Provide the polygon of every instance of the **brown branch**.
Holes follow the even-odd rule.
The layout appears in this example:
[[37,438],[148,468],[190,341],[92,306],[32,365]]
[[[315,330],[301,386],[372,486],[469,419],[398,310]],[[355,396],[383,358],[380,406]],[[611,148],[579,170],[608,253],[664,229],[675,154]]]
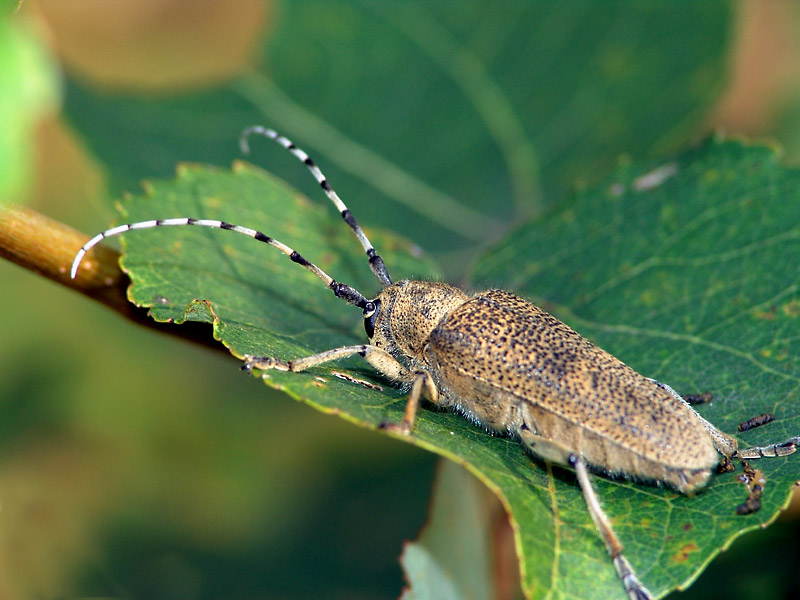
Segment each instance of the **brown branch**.
[[89,240],[89,236],[26,207],[12,205],[0,202],[0,256],[8,260],[100,302],[125,317],[141,325],[219,350],[224,350],[223,346],[214,340],[207,325],[202,323],[188,322],[179,326],[155,321],[149,317],[148,311],[133,304],[127,298],[128,277],[119,267],[119,252],[104,246],[96,246],[85,258],[75,279],[70,279],[69,270],[77,250]]

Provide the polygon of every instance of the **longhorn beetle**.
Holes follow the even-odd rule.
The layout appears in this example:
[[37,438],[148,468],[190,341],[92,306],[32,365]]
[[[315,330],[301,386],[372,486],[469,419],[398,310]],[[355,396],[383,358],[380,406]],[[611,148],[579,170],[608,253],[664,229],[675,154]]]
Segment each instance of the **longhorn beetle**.
[[290,247],[259,231],[217,220],[182,218],[145,221],[117,226],[95,236],[77,252],[70,272],[73,279],[85,254],[103,239],[133,230],[167,226],[199,226],[230,230],[270,245],[319,278],[340,299],[361,309],[369,343],[332,349],[310,356],[286,360],[269,357],[246,356],[243,367],[246,371],[275,369],[296,372],[357,354],[386,377],[410,389],[402,422],[384,426],[405,436],[411,433],[422,394],[434,405],[451,409],[491,431],[516,437],[536,458],[574,469],[590,514],[630,600],[645,600],[652,597],[631,566],[593,489],[588,469],[615,476],[668,485],[687,495],[704,487],[720,457],[748,459],[789,455],[800,445],[800,436],[783,442],[739,451],[737,441],[714,427],[669,386],[641,375],[532,303],[498,288],[470,296],[456,287],[436,282],[403,280],[393,283],[383,262],[349,210],[308,155],[274,130],[256,126],[246,129],[239,140],[243,153],[249,152],[248,139],[253,133],[273,139],[305,164],[360,242],[382,290],[371,300],[351,286],[340,283]]

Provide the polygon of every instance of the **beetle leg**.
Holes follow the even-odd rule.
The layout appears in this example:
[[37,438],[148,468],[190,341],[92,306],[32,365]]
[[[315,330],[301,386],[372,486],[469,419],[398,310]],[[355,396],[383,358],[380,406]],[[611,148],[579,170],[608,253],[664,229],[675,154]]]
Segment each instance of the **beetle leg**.
[[383,374],[393,379],[407,381],[411,379],[410,372],[387,352],[377,347],[365,344],[337,348],[325,351],[309,356],[286,361],[270,357],[261,357],[245,354],[242,369],[249,372],[254,369],[259,370],[268,370],[272,369],[297,372],[329,362],[358,354]]
[[612,528],[610,521],[600,505],[592,485],[586,464],[576,453],[569,456],[569,462],[574,468],[587,505],[590,513],[612,559],[616,572],[621,580],[630,600],[651,600],[652,596],[648,589],[640,582],[633,568],[623,554],[623,548]]
[[411,387],[402,422],[398,424],[394,423],[383,423],[380,428],[404,435],[409,435],[413,427],[418,409],[420,398],[424,388],[428,398],[432,403],[437,404],[438,396],[438,391],[429,373],[424,371],[413,374],[413,382]]
[[377,370],[388,378],[403,382],[413,382],[401,424],[385,423],[380,427],[406,436],[413,428],[421,394],[424,390],[432,403],[436,404],[438,400],[438,391],[430,374],[425,371],[413,372],[399,362],[390,354],[384,350],[375,346],[366,344],[336,348],[305,357],[286,361],[269,357],[260,357],[245,355],[242,369],[248,372],[252,370],[280,370],[298,372],[332,361],[358,354]]
[[537,435],[523,424],[518,433],[525,446],[535,455],[549,462],[573,467],[590,514],[612,560],[613,564],[630,600],[651,600],[652,596],[648,589],[640,582],[633,568],[623,554],[623,547],[616,535],[607,516],[602,508],[592,485],[587,466],[581,457],[560,444]]
[[381,373],[390,379],[407,382],[413,380],[415,375],[386,351],[371,345],[363,344],[336,348],[305,357],[292,359],[286,361],[272,357],[245,355],[242,369],[248,372],[252,370],[278,370],[298,372],[333,361],[349,357],[357,354],[361,356],[371,365]]
[[738,451],[737,456],[742,459],[754,459],[766,457],[778,457],[790,455],[795,452],[800,444],[800,437],[793,437],[783,442],[762,446],[752,447]]
[[518,434],[521,440],[530,452],[539,458],[550,463],[565,466],[570,466],[569,458],[572,453],[569,449],[553,441],[541,437],[526,425],[522,425],[518,430]]

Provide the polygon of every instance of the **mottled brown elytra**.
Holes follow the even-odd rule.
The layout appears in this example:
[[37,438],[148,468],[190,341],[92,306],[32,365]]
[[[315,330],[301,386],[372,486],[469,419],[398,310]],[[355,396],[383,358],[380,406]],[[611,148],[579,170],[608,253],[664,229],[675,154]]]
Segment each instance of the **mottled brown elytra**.
[[240,139],[243,152],[248,152],[247,140],[252,133],[270,137],[293,154],[306,165],[363,246],[372,270],[383,289],[372,301],[352,287],[338,282],[287,245],[256,230],[216,220],[184,218],[145,221],[118,226],[96,235],[77,252],[70,274],[74,278],[85,253],[104,238],[132,230],[166,226],[201,226],[235,231],[275,247],[322,280],[340,298],[362,310],[369,343],[332,349],[302,358],[245,357],[245,371],[276,369],[297,372],[357,353],[388,379],[407,385],[410,390],[403,422],[385,424],[385,428],[406,435],[411,433],[422,394],[434,405],[457,411],[476,424],[498,433],[517,437],[532,454],[546,461],[573,468],[591,515],[629,599],[644,600],[652,597],[629,563],[591,484],[588,468],[607,474],[668,485],[688,495],[705,485],[722,455],[726,459],[784,456],[796,450],[800,437],[761,447],[738,450],[737,442],[704,419],[671,387],[641,375],[540,308],[504,290],[492,290],[471,295],[444,283],[408,280],[392,283],[388,271],[356,220],[308,155],[275,131],[257,126],[246,129]]

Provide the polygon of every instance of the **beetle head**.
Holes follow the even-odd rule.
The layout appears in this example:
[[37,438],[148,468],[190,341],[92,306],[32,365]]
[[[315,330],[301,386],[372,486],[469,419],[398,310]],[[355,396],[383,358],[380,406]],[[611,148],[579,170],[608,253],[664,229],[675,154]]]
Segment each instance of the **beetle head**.
[[422,359],[422,353],[431,333],[444,316],[467,300],[467,295],[459,289],[443,283],[407,280],[403,280],[386,287],[378,295],[364,310],[365,328],[371,344],[395,355],[400,354],[413,359]]

